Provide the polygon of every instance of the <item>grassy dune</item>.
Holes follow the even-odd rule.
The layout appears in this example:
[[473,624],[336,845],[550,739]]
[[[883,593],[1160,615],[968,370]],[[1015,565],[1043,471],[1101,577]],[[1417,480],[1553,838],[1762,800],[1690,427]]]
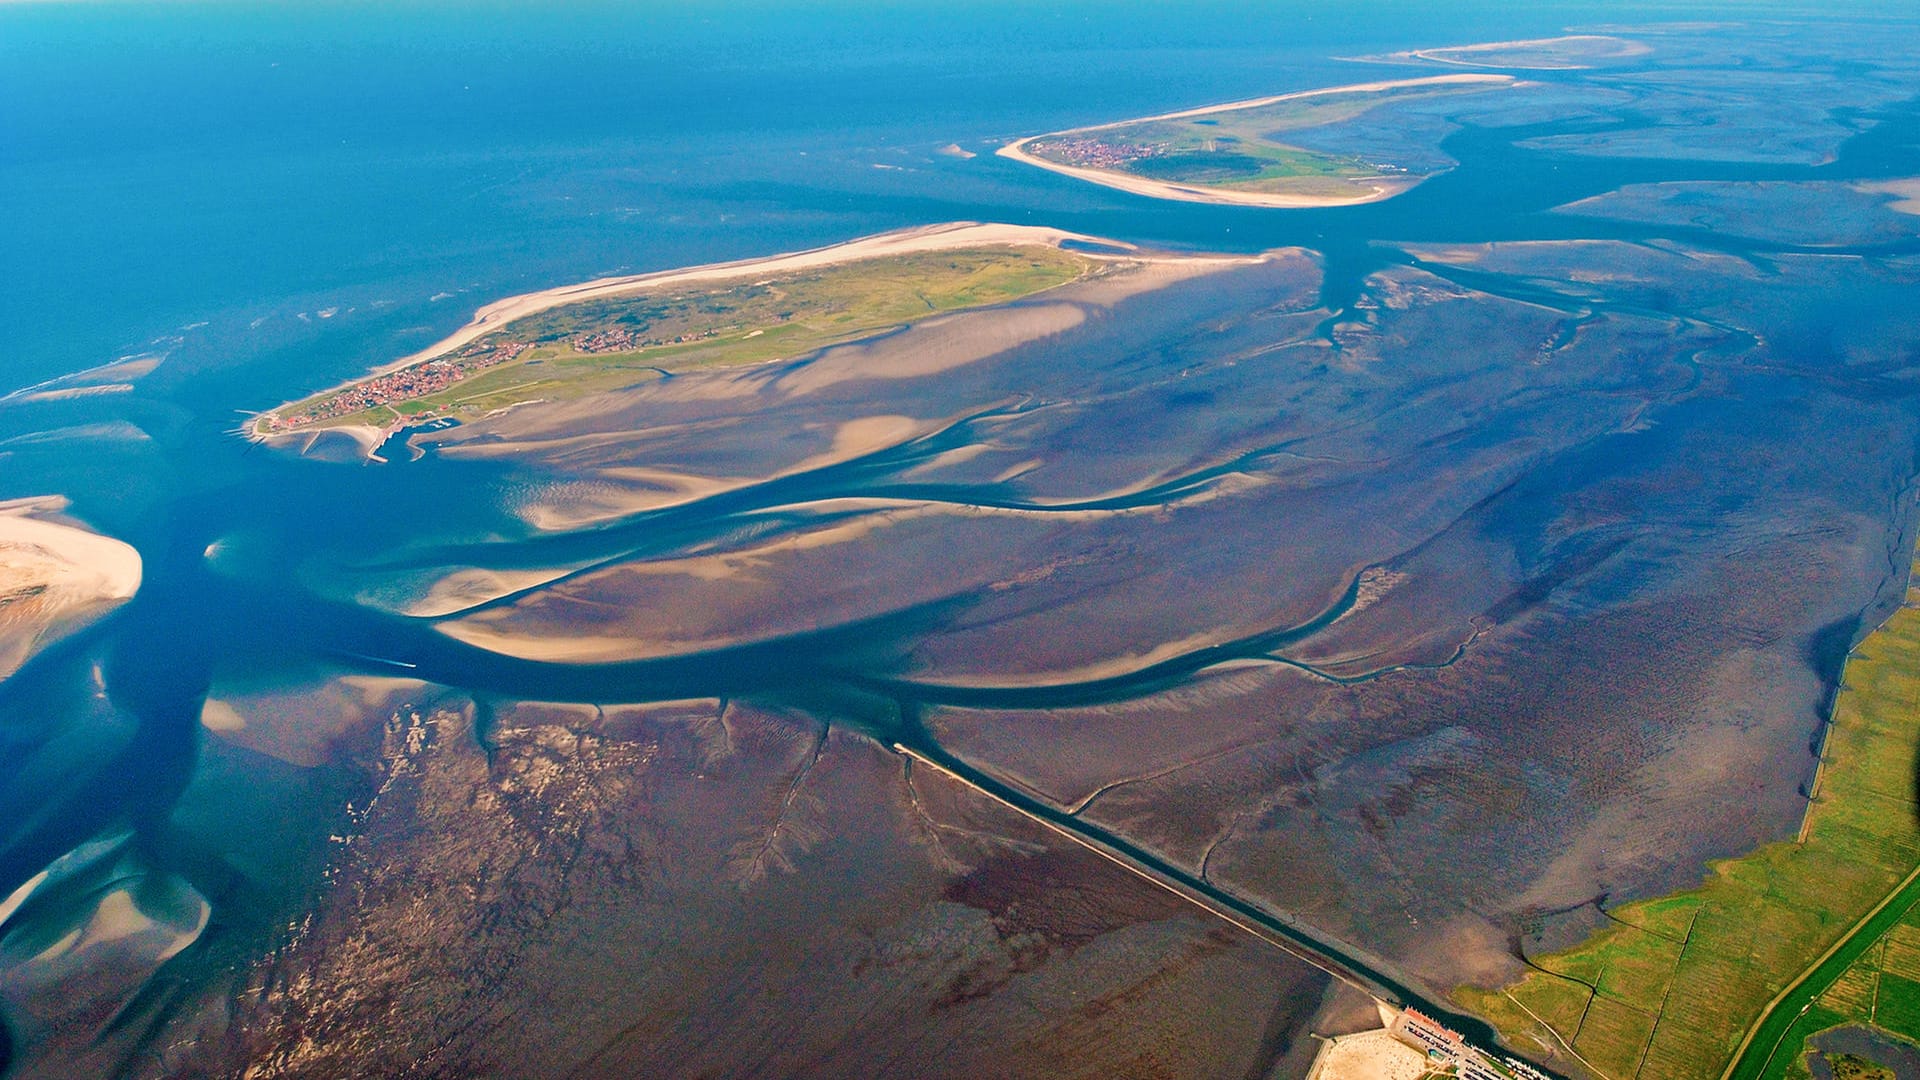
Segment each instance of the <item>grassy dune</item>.
[[[1084,276],[1102,264],[1082,255],[1052,247],[1024,246],[929,252],[861,260],[794,273],[667,288],[616,298],[583,302],[519,319],[461,352],[480,352],[510,341],[533,345],[513,359],[469,374],[443,389],[305,423],[304,430],[347,425],[387,426],[405,418],[424,416],[474,417],[523,401],[573,399],[693,369],[751,364],[802,355],[823,346],[854,340],[942,313],[1013,301]],[[277,411],[286,417],[350,398],[364,383],[301,401]],[[585,337],[628,334],[630,343],[579,347]]]
[[1334,194],[1351,191],[1352,182],[1402,175],[1357,157],[1308,150],[1285,143],[1286,133],[1345,122],[1386,104],[1456,94],[1486,92],[1485,84],[1411,86],[1358,92],[1334,92],[1277,101],[1264,106],[1225,109],[1180,117],[1129,122],[1034,140],[1026,145],[1027,153],[1059,164],[1078,165],[1074,149],[1089,141],[1111,146],[1151,146],[1154,152],[1114,169],[1150,180],[1261,193]]
[[[1532,958],[1539,969],[1501,990],[1462,989],[1460,1002],[1493,1022],[1515,1046],[1569,1047],[1590,1073],[1613,1079],[1719,1078],[1770,1001],[1805,974],[1811,976],[1774,1011],[1783,1022],[1801,1009],[1801,997],[1819,996],[1780,1047],[1764,1074],[1806,1076],[1799,1045],[1805,1036],[1849,1019],[1877,1017],[1880,1025],[1920,1039],[1920,917],[1908,912],[1912,890],[1904,890],[1871,926],[1852,931],[1920,865],[1915,786],[1920,744],[1920,608],[1904,607],[1864,641],[1848,665],[1825,748],[1826,761],[1801,839],[1770,844],[1745,856],[1712,864],[1705,882],[1691,891],[1623,906],[1611,913],[1617,922],[1568,951]],[[1741,1075],[1758,1072],[1778,1036],[1767,1030],[1742,1062]],[[1831,947],[1845,941],[1843,952],[1873,942],[1853,967],[1818,963]],[[1879,923],[1904,916],[1905,920],[1880,938]]]

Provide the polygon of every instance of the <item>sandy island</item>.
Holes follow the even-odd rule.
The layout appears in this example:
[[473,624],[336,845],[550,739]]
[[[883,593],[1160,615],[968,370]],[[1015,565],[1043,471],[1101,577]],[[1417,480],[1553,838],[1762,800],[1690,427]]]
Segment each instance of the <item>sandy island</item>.
[[1374,93],[1413,86],[1469,84],[1510,85],[1517,81],[1511,76],[1492,74],[1456,74],[1401,80],[1381,81],[1302,91],[1053,132],[1022,138],[999,149],[998,155],[1064,175],[1135,194],[1170,200],[1276,208],[1314,208],[1364,204],[1392,197],[1418,184],[1423,177],[1394,178],[1372,183],[1366,190],[1342,195],[1292,195],[1195,186],[1155,180],[1116,171],[1060,164],[1027,153],[1024,148],[1035,141],[1147,123],[1262,107],[1282,102],[1345,93]]
[[[1249,261],[1242,256],[1157,256],[1140,253],[1133,245],[1048,227],[968,222],[953,222],[887,232],[831,246],[763,257],[593,280],[505,298],[479,308],[469,323],[435,344],[301,400],[334,393],[456,350],[523,318],[567,305],[702,281],[725,281],[771,273],[787,273],[870,259],[982,247],[1059,246],[1071,242],[1093,246],[1075,253],[1091,259],[1122,259],[1131,262],[1229,263]],[[342,425],[269,433],[250,422],[244,432],[250,440],[278,445],[309,444],[319,436],[331,434],[352,438],[369,456],[398,426]],[[271,415],[296,403],[289,401],[262,415]],[[1477,76],[1455,76],[1450,78],[1490,78]]]
[[50,497],[0,503],[0,679],[10,676],[39,648],[77,629],[133,596],[141,582],[142,566],[138,553],[129,545],[73,525],[48,520],[32,515],[58,512],[66,507],[65,499]]
[[[1599,62],[1617,61],[1645,55],[1653,51],[1649,45],[1611,36],[1587,34],[1537,39],[1525,39],[1416,50],[1388,54],[1387,61],[1423,60],[1436,63],[1473,67],[1500,67],[1521,70],[1586,70],[1594,63],[1580,63],[1575,60]],[[1543,57],[1532,62],[1478,60],[1490,53],[1533,49],[1549,53],[1566,46],[1587,50],[1585,55],[1561,59]]]

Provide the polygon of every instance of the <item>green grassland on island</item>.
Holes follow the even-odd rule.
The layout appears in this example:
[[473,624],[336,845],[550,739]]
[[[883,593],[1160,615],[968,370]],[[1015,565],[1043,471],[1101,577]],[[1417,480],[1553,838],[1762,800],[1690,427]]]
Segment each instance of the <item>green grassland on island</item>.
[[1513,1045],[1552,1053],[1564,1069],[1611,1079],[1682,1080],[1732,1076],[1808,1076],[1801,1044],[1809,1034],[1856,1019],[1920,1040],[1920,876],[1920,823],[1915,788],[1920,754],[1920,593],[1910,590],[1905,605],[1864,641],[1849,660],[1824,747],[1824,763],[1800,839],[1772,843],[1742,857],[1716,862],[1699,888],[1616,908],[1611,924],[1571,950],[1531,958],[1537,970],[1501,989],[1465,988],[1455,997],[1493,1023]]
[[1354,182],[1407,177],[1406,170],[1350,155],[1323,153],[1286,144],[1285,134],[1345,122],[1384,105],[1444,96],[1487,92],[1487,84],[1446,85],[1442,84],[1319,94],[1248,108],[1232,108],[1177,118],[1134,121],[1040,137],[1024,144],[1025,152],[1056,164],[1113,171],[1155,181],[1246,192],[1310,196],[1351,194]]
[[[856,340],[940,314],[1018,300],[1096,272],[1107,263],[1069,251],[1046,246],[1009,246],[884,256],[783,274],[694,283],[581,302],[524,317],[440,360],[442,372],[451,364],[470,368],[428,393],[388,390],[396,381],[392,375],[374,377],[282,407],[261,419],[258,431],[302,430],[355,425],[389,427],[400,422],[444,417],[473,418],[525,401],[575,399],[681,372],[796,357],[828,345]],[[426,371],[430,359],[402,371]]]

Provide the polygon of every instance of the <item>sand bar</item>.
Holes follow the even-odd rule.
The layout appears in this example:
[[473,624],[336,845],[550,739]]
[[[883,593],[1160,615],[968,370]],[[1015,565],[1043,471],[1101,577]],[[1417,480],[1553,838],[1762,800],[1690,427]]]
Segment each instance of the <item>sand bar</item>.
[[1648,54],[1653,50],[1645,44],[1607,35],[1586,34],[1537,39],[1524,39],[1405,51],[1388,55],[1388,60],[1416,59],[1460,66],[1502,67],[1526,70],[1578,70],[1593,66],[1566,60],[1526,63],[1485,61],[1472,58],[1491,53],[1531,49],[1553,51],[1556,46],[1593,47],[1593,55],[1578,58],[1601,62],[1625,59]]
[[1855,189],[1867,193],[1894,196],[1886,205],[1887,209],[1899,213],[1911,215],[1920,215],[1920,178],[1901,179],[1853,184]]
[[51,521],[35,515],[57,512],[66,506],[64,498],[42,498],[0,503],[0,679],[11,675],[37,650],[133,596],[141,581],[142,563],[132,546],[74,525]]
[[1187,109],[1169,113],[1058,131],[1022,138],[999,149],[998,155],[1061,174],[1134,194],[1179,201],[1278,208],[1310,208],[1364,204],[1379,201],[1401,193],[1418,183],[1423,177],[1383,179],[1348,195],[1303,195],[1245,191],[1158,181],[1117,171],[1068,165],[1047,160],[1026,152],[1025,147],[1039,140],[1108,130],[1139,124],[1180,119],[1267,106],[1286,101],[1349,93],[1374,93],[1410,87],[1474,84],[1511,85],[1517,82],[1512,76],[1476,73],[1381,81],[1310,90]]

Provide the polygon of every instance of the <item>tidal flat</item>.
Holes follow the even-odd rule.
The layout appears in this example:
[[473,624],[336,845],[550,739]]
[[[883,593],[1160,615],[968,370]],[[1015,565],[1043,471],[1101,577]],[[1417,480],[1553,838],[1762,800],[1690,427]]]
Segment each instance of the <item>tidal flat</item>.
[[[751,170],[675,206],[818,223],[683,257],[434,289],[347,339],[348,305],[302,301],[302,338],[246,371],[134,356],[0,400],[0,482],[73,493],[76,516],[139,551],[139,592],[0,679],[0,1014],[11,1079],[86,1070],[131,1075],[1306,1076],[1324,1037],[1379,1030],[1382,1002],[1430,1010],[1482,1048],[1579,1074],[1511,1016],[1457,1005],[1523,976],[1526,957],[1575,945],[1617,906],[1697,886],[1704,867],[1794,835],[1848,651],[1908,595],[1920,458],[1920,247],[1905,200],[1920,169],[1920,68],[1879,48],[1881,27],[1610,28],[1468,49],[1382,41],[1369,59],[1411,79],[1497,61],[1527,85],[1385,103],[1289,138],[1314,155],[1404,154],[1428,179],[1363,206],[1281,209],[1147,200],[981,153],[1014,133],[1071,125],[1062,109],[871,153],[806,195]],[[380,402],[335,401],[298,436],[247,440],[278,401],[313,404],[466,348],[514,356]],[[943,236],[937,250],[892,253],[873,282],[830,253]],[[884,161],[920,170],[854,214]],[[309,340],[352,341],[315,363]]]
[[[780,364],[688,372],[594,399],[590,410],[559,403],[412,436],[426,456],[393,468],[448,473],[476,462],[511,463],[525,538],[419,546],[402,558],[307,572],[338,595],[387,606],[411,629],[390,654],[431,682],[598,703],[550,726],[595,745],[617,702],[699,693],[796,724],[765,814],[741,814],[744,889],[815,864],[815,847],[846,843],[818,762],[922,737],[959,760],[1212,885],[1312,926],[1417,987],[1499,982],[1516,974],[1512,935],[1600,896],[1653,894],[1688,883],[1702,861],[1792,830],[1814,759],[1807,745],[1855,628],[1901,596],[1911,525],[1902,496],[1919,432],[1889,323],[1874,317],[1920,278],[1905,264],[1801,254],[1752,263],[1676,244],[1540,243],[1406,247],[1407,263],[1370,274],[1344,312],[1324,307],[1321,259],[1289,249],[1129,292],[1109,282],[954,317],[1001,345],[903,376],[890,356],[926,354],[933,324]],[[1778,351],[1817,309],[1832,319],[1834,362]],[[995,320],[1021,326],[1036,306],[1072,307],[1077,317],[996,337]],[[330,950],[395,916],[346,911]],[[409,617],[450,578],[495,583]],[[499,784],[508,742],[478,733],[435,745],[487,747]],[[1737,823],[1712,816],[1729,789],[1748,807]],[[569,811],[584,829],[619,801]],[[933,816],[930,837],[975,830]],[[428,874],[410,854],[382,873]],[[580,770],[569,762],[541,768],[556,783]],[[1285,1021],[1295,1042],[1312,1009]]]

